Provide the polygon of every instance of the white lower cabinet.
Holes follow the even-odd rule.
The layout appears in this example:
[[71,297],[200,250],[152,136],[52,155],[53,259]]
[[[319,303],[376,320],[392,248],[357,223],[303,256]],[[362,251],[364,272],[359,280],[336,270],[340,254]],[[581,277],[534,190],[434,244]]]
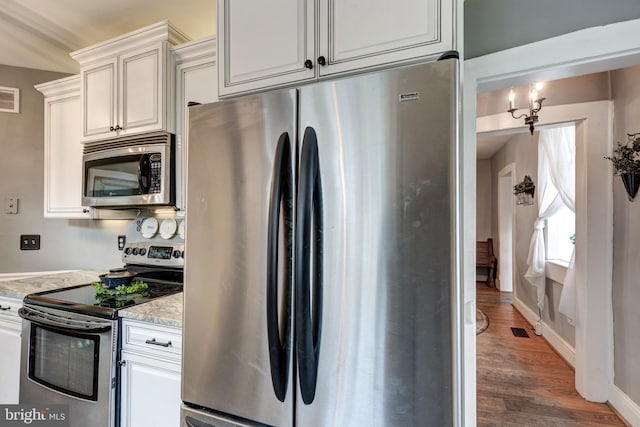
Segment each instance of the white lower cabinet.
[[177,427],[180,423],[181,387],[181,329],[125,319],[123,319],[122,330],[122,349],[120,361],[121,375],[121,427],[151,426],[158,427]]
[[21,299],[17,299],[0,297],[0,392],[0,404],[18,404],[19,400],[20,369],[21,347],[21,320],[17,312],[22,305]]

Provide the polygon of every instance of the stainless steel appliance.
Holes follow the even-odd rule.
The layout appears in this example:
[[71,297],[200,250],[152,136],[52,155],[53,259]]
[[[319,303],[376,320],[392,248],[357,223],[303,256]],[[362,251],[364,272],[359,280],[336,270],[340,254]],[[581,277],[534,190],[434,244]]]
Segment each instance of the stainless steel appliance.
[[191,427],[256,425],[320,427],[377,426],[446,426],[454,423],[454,377],[452,289],[453,171],[458,122],[458,60],[451,58],[419,65],[192,107],[189,113],[187,258],[183,336],[182,425]]
[[118,418],[116,402],[119,390],[117,364],[119,348],[119,337],[118,310],[182,291],[184,250],[184,243],[175,243],[146,241],[129,243],[124,247],[123,256],[127,269],[137,273],[136,278],[148,284],[146,293],[108,298],[97,296],[93,284],[88,284],[27,295],[19,314],[23,318],[21,375],[20,380],[20,404],[69,404],[69,421],[71,427],[101,426],[110,427],[115,425]]
[[151,133],[88,143],[83,146],[83,186],[82,203],[86,206],[115,208],[161,206],[174,205],[175,201],[175,143],[173,134],[162,132]]

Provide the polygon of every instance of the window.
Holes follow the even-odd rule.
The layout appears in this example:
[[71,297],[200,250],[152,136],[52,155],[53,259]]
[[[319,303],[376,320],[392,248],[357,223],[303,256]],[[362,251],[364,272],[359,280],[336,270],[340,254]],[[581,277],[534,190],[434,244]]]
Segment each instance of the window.
[[575,233],[575,214],[565,206],[562,206],[554,215],[547,219],[546,230],[547,230],[546,249],[546,256],[547,260],[561,261],[568,264],[574,247],[573,240]]

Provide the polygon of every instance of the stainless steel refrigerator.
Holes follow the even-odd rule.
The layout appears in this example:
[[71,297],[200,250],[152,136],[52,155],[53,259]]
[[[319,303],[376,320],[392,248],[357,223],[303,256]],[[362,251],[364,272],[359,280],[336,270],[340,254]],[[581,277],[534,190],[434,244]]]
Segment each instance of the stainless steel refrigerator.
[[190,108],[182,389],[182,425],[199,427],[261,425],[285,427],[412,426],[446,426],[454,423],[454,376],[452,288],[453,170],[458,124],[458,60],[453,58],[422,64],[213,103]]

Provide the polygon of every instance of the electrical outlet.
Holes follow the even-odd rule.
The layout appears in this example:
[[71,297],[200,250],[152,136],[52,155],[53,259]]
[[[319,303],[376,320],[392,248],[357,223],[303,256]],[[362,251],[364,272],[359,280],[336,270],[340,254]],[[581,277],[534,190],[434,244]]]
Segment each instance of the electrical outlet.
[[123,250],[125,246],[126,242],[126,236],[124,235],[118,235],[118,243],[117,241],[118,250]]
[[40,235],[35,234],[31,235],[20,235],[20,250],[40,250]]
[[8,214],[17,214],[18,212],[18,205],[19,199],[16,197],[9,197],[5,199],[5,213]]

